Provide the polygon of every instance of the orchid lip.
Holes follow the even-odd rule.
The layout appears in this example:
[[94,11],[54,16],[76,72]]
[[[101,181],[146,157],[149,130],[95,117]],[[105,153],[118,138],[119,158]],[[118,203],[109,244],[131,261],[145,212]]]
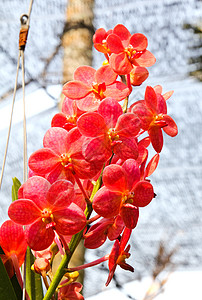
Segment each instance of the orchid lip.
[[67,153],[63,153],[63,155],[62,153],[60,157],[61,159],[61,164],[65,167],[67,167],[70,163],[71,165],[72,160],[68,154]]

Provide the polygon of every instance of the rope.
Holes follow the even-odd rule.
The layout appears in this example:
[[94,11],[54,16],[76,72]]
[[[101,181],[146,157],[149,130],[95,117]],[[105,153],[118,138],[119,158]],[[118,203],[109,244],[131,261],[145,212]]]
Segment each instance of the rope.
[[20,58],[20,52],[19,52],[17,64],[16,78],[15,83],[13,95],[13,99],[12,103],[10,119],[8,131],[6,146],[4,156],[2,167],[0,181],[0,190],[1,188],[4,172],[5,166],[7,154],[9,141],[11,129],[13,113],[15,100],[16,93],[17,87],[18,76],[19,72]]
[[28,175],[27,168],[27,136],[26,123],[25,102],[25,78],[24,57],[24,52],[27,41],[28,34],[29,30],[30,17],[32,9],[33,4],[33,0],[30,0],[28,14],[24,14],[20,17],[21,25],[20,31],[19,34],[19,51],[17,65],[16,78],[14,88],[12,105],[11,110],[10,119],[7,138],[2,167],[0,179],[0,190],[2,183],[3,179],[6,160],[7,155],[10,136],[12,123],[13,113],[16,94],[17,88],[18,79],[20,63],[20,58],[21,56],[22,72],[22,78],[23,100],[23,181],[24,183],[27,179],[27,173]]

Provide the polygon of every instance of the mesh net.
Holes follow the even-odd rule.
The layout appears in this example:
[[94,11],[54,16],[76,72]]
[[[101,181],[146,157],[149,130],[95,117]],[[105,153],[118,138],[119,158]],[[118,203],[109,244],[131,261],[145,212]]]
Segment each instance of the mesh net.
[[[141,32],[149,38],[149,50],[156,56],[157,62],[150,70],[150,77],[146,84],[163,84],[165,92],[173,89],[175,101],[169,103],[169,113],[175,120],[179,127],[179,134],[175,139],[165,138],[165,147],[161,156],[160,166],[152,178],[157,198],[146,208],[140,211],[140,221],[131,241],[134,252],[131,263],[136,267],[135,275],[118,271],[117,282],[124,282],[151,271],[155,262],[154,258],[160,240],[164,239],[168,248],[179,247],[179,249],[174,257],[174,262],[183,269],[200,268],[202,260],[202,248],[200,228],[202,224],[201,217],[202,207],[201,200],[202,156],[201,152],[202,142],[201,130],[202,126],[202,106],[198,100],[201,96],[202,88],[200,84],[187,77],[188,72],[196,67],[188,64],[189,58],[199,55],[201,50],[193,46],[199,42],[190,30],[183,30],[183,24],[199,21],[202,16],[202,2],[194,0],[175,1],[171,0],[158,1],[154,0],[95,0],[94,17],[94,28],[103,27],[107,29],[113,28],[117,23],[122,23],[132,32]],[[26,66],[26,82],[35,82],[40,86],[52,84],[62,83],[63,55],[63,50],[60,44],[65,22],[65,15],[67,4],[67,0],[49,0],[39,1],[35,0],[32,11],[27,47],[25,51]],[[20,26],[20,16],[28,11],[29,1],[2,0],[0,4],[0,39],[0,96],[4,97],[13,88],[16,70],[18,47],[18,38]],[[19,145],[22,141],[19,137],[19,129],[17,125],[13,130],[14,144],[10,149],[4,186],[3,203],[1,208],[2,220],[6,214],[6,207],[10,201],[9,194],[11,183],[10,177],[16,176],[19,168],[18,160],[22,157]],[[51,116],[56,112],[56,108],[43,114],[31,119],[29,124],[32,138],[29,142],[29,152],[36,150],[36,144],[41,145],[41,140],[36,142],[39,131],[42,137],[50,122]],[[86,275],[86,294],[96,293],[102,289],[106,274],[104,267],[100,266],[87,270]],[[107,244],[94,252],[88,250],[85,259],[89,261],[105,254],[111,248],[111,244]],[[103,57],[93,50],[93,66],[97,68],[101,64]],[[131,100],[142,98],[144,89],[140,86]],[[98,270],[103,280],[97,278]],[[48,65],[46,61],[53,56]],[[37,126],[31,125],[34,121]],[[1,133],[5,136],[5,130]]]

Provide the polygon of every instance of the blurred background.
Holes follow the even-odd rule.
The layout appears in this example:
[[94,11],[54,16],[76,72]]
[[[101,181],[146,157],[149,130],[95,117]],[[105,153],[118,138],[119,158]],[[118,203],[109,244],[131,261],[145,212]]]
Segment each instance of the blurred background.
[[[202,66],[202,1],[198,0],[93,0],[48,0],[41,1],[35,0],[32,8],[27,46],[25,50],[25,67],[28,155],[42,147],[42,139],[51,122],[52,117],[60,108],[62,84],[71,79],[76,67],[83,64],[91,65],[96,68],[100,67],[104,58],[101,54],[92,49],[92,37],[95,30],[101,27],[109,30],[119,23],[124,24],[132,34],[138,32],[145,34],[149,42],[148,48],[155,56],[157,61],[149,70],[149,78],[139,87],[135,88],[130,98],[130,104],[144,97],[144,92],[147,85],[155,86],[159,84],[163,86],[163,93],[174,89],[174,94],[168,101],[168,113],[177,123],[179,130],[178,137],[172,138],[164,135],[164,146],[157,171],[150,178],[157,196],[146,208],[141,209],[139,222],[131,237],[132,255],[128,262],[134,266],[135,272],[129,273],[117,268],[116,275],[110,286],[120,288],[124,283],[150,275],[156,276],[166,272],[176,270],[185,271],[202,270],[202,184],[202,98],[201,70]],[[16,74],[18,51],[18,39],[20,27],[20,16],[28,12],[29,0],[1,0],[0,7],[0,146],[0,166],[3,160],[11,108],[12,95]],[[11,201],[12,178],[16,177],[22,182],[23,158],[22,89],[22,75],[20,69],[13,122],[5,171],[0,196],[0,224],[7,219],[7,209]],[[104,284],[108,275],[107,263],[90,269],[85,272],[85,282],[84,295],[88,297],[104,290]],[[98,249],[85,251],[85,261],[89,262],[102,256],[110,251],[112,244],[108,242]]]

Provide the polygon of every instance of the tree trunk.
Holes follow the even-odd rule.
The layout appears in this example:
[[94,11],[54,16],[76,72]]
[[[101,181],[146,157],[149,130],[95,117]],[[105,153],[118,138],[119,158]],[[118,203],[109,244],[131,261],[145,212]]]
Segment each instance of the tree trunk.
[[[93,20],[93,10],[94,0],[68,0],[68,3],[66,17],[66,21],[62,38],[62,45],[64,49],[63,68],[63,83],[66,83],[68,81],[73,80],[73,75],[76,68],[82,65],[92,65],[92,38],[94,33]],[[71,266],[76,266],[80,265],[84,263],[84,247],[82,241],[77,248],[71,260]],[[83,275],[81,271],[79,281],[83,283]],[[61,99],[60,108],[62,101],[64,99]]]

